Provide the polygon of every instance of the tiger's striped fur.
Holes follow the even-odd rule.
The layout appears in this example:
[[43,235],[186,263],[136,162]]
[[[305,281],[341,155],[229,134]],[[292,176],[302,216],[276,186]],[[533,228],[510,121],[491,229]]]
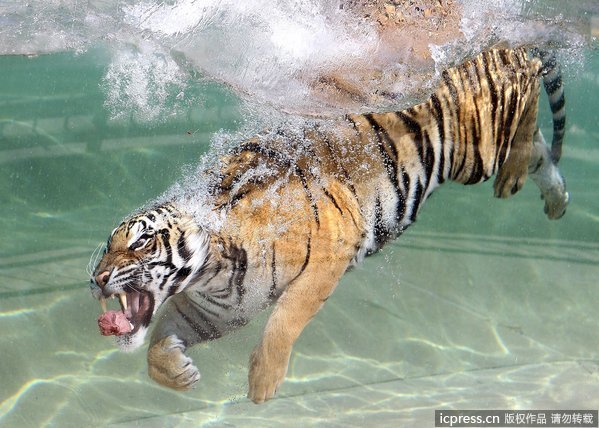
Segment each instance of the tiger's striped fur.
[[[126,308],[135,327],[132,333],[118,339],[122,348],[139,347],[153,314],[162,305],[162,313],[153,330],[148,356],[149,375],[163,385],[184,390],[194,386],[200,374],[184,351],[188,346],[216,338],[248,322],[259,311],[276,302],[261,339],[250,357],[249,396],[257,404],[271,398],[285,375],[293,343],[330,294],[348,267],[381,248],[387,241],[396,237],[414,221],[425,199],[441,184],[450,179],[467,185],[481,182],[496,174],[494,195],[506,198],[521,188],[529,172],[545,199],[548,217],[561,218],[569,198],[557,166],[563,133],[563,91],[555,61],[528,57],[526,49],[512,50],[492,50],[443,73],[441,85],[427,102],[399,112],[348,116],[329,126],[311,126],[298,133],[280,130],[253,137],[228,153],[212,176],[207,211],[220,214],[221,224],[209,226],[198,220],[198,214],[187,210],[187,195],[141,212],[122,223],[111,235],[106,252],[96,268],[91,283],[95,297],[126,293],[135,308]],[[543,75],[550,94],[556,131],[552,149],[546,145],[536,123],[539,81]]]

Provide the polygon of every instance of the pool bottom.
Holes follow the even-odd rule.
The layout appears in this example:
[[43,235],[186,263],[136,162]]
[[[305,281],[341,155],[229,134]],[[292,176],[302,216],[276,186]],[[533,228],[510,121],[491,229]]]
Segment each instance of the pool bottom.
[[241,330],[222,339],[193,348],[190,353],[203,376],[196,391],[179,393],[155,385],[146,375],[145,348],[128,355],[115,350],[111,339],[99,336],[95,320],[99,312],[99,305],[90,297],[82,276],[88,258],[75,248],[57,260],[22,260],[18,266],[0,268],[1,283],[15,286],[0,298],[3,362],[0,372],[3,381],[0,423],[9,426],[106,426],[187,426],[208,425],[261,426],[323,424],[330,426],[431,426],[435,408],[488,409],[598,408],[599,400],[598,349],[590,344],[599,342],[595,324],[594,289],[599,272],[599,245],[579,242],[469,235],[424,233],[414,230],[346,275],[333,296],[303,334],[294,349],[287,379],[274,400],[258,407],[246,399],[248,354],[259,338],[267,313]]
[[[468,409],[542,410],[553,409],[592,409],[599,392],[599,384],[589,382],[589,376],[596,379],[599,375],[599,363],[595,361],[558,361],[554,362],[477,370],[434,376],[429,376],[363,385],[337,390],[279,398],[261,406],[257,406],[248,401],[226,403],[195,411],[114,422],[117,427],[142,426],[146,428],[171,426],[184,427],[211,426],[259,426],[264,427],[285,426],[372,427],[418,427],[433,426],[435,410]],[[288,415],[288,419],[277,419],[277,415]]]

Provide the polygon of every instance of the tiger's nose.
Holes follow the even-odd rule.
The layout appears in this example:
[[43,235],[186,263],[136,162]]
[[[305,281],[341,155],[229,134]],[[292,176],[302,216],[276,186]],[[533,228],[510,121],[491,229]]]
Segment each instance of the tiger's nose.
[[110,272],[108,271],[104,271],[95,276],[95,280],[97,284],[101,287],[104,287],[108,281],[110,277]]

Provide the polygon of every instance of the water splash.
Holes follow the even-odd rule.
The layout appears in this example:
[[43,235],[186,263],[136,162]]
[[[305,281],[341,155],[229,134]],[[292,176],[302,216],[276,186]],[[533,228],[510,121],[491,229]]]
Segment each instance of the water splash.
[[[349,111],[356,112],[405,107],[425,98],[437,81],[439,71],[498,42],[516,45],[527,43],[551,44],[567,49],[568,54],[585,43],[582,33],[588,20],[598,13],[596,4],[589,0],[557,4],[550,0],[456,0],[396,2],[370,2],[381,7],[367,13],[350,0],[325,1],[321,0],[185,0],[125,2],[116,0],[48,0],[26,3],[15,0],[6,0],[0,6],[0,54],[35,55],[67,50],[80,52],[99,45],[113,55],[103,80],[106,107],[113,118],[132,117],[137,121],[152,123],[166,118],[182,106],[195,101],[186,96],[186,82],[198,73],[209,79],[225,83],[250,100],[252,109],[266,109],[318,116],[335,116]],[[431,4],[445,5],[458,18],[455,22],[441,15],[433,22],[424,7]],[[415,16],[419,26],[401,25],[405,15]],[[384,30],[391,22],[394,30]],[[402,6],[396,13],[393,4]],[[443,32],[453,25],[455,31]]]

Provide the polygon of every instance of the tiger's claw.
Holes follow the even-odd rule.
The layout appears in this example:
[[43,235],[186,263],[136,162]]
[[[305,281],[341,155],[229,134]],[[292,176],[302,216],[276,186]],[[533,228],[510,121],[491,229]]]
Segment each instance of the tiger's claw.
[[183,391],[193,389],[200,379],[200,374],[198,369],[193,364],[193,360],[184,354],[185,347],[182,341],[175,336],[168,336],[151,346],[148,352],[148,372],[151,378],[162,385],[173,389]]

